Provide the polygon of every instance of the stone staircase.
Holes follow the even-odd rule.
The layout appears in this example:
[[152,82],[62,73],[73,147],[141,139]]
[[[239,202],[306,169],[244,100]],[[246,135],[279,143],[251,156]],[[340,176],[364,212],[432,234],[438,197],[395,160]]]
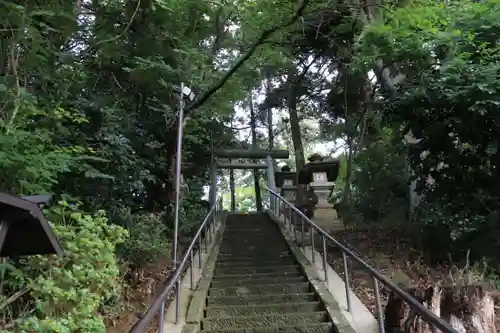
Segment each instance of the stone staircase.
[[207,295],[204,316],[201,322],[201,331],[208,333],[220,332],[225,333],[273,333],[280,332],[295,333],[316,332],[320,333],[337,332],[322,302],[291,252],[278,227],[267,214],[257,213],[244,215],[229,215],[220,247],[212,281]]

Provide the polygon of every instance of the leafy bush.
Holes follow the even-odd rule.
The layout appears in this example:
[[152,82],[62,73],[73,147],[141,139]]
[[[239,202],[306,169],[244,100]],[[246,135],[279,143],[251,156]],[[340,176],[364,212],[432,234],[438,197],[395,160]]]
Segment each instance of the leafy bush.
[[395,222],[400,223],[406,220],[408,204],[408,183],[405,171],[405,157],[389,142],[389,138],[382,139],[371,144],[364,150],[358,153],[354,159],[353,172],[353,188],[352,192],[353,202],[353,209],[362,216],[364,222],[379,222],[392,224]]
[[182,200],[180,214],[179,219],[180,223],[179,228],[179,233],[185,235],[192,235],[203,221],[207,214],[209,210],[200,203],[200,200],[196,193],[189,192]]
[[28,293],[33,309],[28,312],[30,316],[20,315],[17,323],[23,332],[54,333],[90,332],[97,333],[106,331],[103,320],[99,313],[105,303],[112,301],[120,292],[119,272],[115,255],[116,245],[124,241],[128,234],[122,227],[108,224],[108,220],[103,210],[91,215],[79,212],[77,206],[71,206],[65,202],[60,202],[59,205],[46,212],[65,252],[63,256],[35,256],[23,259],[16,263],[19,268],[6,271],[5,281],[14,291],[22,286]]
[[170,243],[167,236],[167,229],[164,222],[164,214],[144,213],[134,215],[130,214],[127,223],[130,236],[119,248],[119,256],[131,263],[140,267],[145,265],[167,255],[170,251]]

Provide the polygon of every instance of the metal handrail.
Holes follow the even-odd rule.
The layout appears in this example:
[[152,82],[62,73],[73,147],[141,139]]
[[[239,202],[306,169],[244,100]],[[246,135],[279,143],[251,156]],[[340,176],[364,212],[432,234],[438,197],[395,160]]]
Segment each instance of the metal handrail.
[[176,325],[179,321],[180,313],[180,281],[185,271],[188,267],[188,263],[191,263],[190,278],[190,286],[192,291],[194,288],[194,278],[193,274],[194,258],[194,250],[197,244],[198,252],[198,263],[200,270],[202,267],[202,254],[203,249],[202,242],[202,235],[204,231],[204,252],[208,253],[208,242],[214,239],[214,235],[216,230],[216,224],[222,211],[222,196],[220,196],[213,205],[200,226],[185,253],[176,268],[173,275],[167,279],[161,292],[156,295],[153,302],[149,306],[140,319],[129,329],[128,333],[144,333],[148,327],[152,322],[154,318],[158,315],[158,333],[164,333],[165,299],[176,285],[176,295],[175,299],[176,309]]
[[[351,313],[350,291],[347,258],[349,257],[362,267],[372,278],[374,286],[377,310],[377,316],[380,333],[385,333],[384,316],[382,309],[380,293],[378,283],[380,282],[396,295],[408,303],[412,310],[424,319],[427,323],[432,325],[439,329],[444,333],[459,333],[449,325],[451,324],[438,317],[426,308],[417,300],[409,294],[400,288],[387,278],[373,268],[349,249],[334,238],[309,219],[307,216],[279,194],[271,189],[267,188],[271,199],[271,211],[279,218],[281,214],[280,206],[279,202],[283,202],[291,209],[289,213],[289,220],[297,241],[297,232],[292,219],[292,211],[299,215],[301,219],[301,242],[304,247],[304,220],[310,225],[312,230],[310,235],[312,251],[312,260],[315,261],[314,254],[315,250],[314,241],[314,230],[322,237],[323,247],[323,260],[324,280],[328,282],[326,250],[326,240],[330,241],[342,252],[346,293],[347,309]],[[282,220],[286,222],[286,217]]]

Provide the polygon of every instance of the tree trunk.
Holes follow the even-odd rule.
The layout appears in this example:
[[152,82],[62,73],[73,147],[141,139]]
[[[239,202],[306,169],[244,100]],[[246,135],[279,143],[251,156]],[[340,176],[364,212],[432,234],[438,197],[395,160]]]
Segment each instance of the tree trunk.
[[[460,333],[496,333],[495,314],[494,302],[492,296],[481,287],[476,285],[466,286],[442,286],[435,285],[427,288],[410,288],[406,291],[418,300],[427,308],[437,316],[449,323],[451,327]],[[385,321],[385,333],[439,333],[440,331],[434,328],[417,315],[410,310],[403,300],[391,293],[384,313]]]
[[[229,176],[230,196],[230,206],[231,212],[235,212],[236,210],[236,201],[235,188],[235,184],[234,169],[229,169]],[[231,116],[231,129],[233,126],[234,112]],[[229,163],[231,163],[233,159],[229,159]]]
[[[257,149],[256,121],[256,117],[253,102],[252,90],[250,93],[250,110],[251,120],[250,118],[251,125],[252,145],[252,149]],[[260,185],[259,178],[259,170],[255,169],[254,168],[253,172],[255,192],[256,203],[256,207],[257,211],[262,211],[262,201]],[[258,163],[255,159],[253,163]]]
[[288,96],[287,100],[290,118],[290,125],[292,140],[294,148],[295,159],[296,163],[296,171],[300,170],[305,164],[304,151],[303,147],[300,127],[298,114],[297,110],[296,81],[296,68],[294,67],[289,69],[288,74],[288,83],[287,81]]
[[[269,107],[267,111],[267,115],[268,135],[268,145],[269,151],[272,151],[274,147],[274,141],[273,124],[272,111],[272,107]],[[271,78],[269,77],[267,78],[266,87],[266,92],[268,96],[271,92]]]
[[348,152],[346,170],[346,176],[345,185],[342,197],[342,200],[344,204],[348,204],[349,202],[351,190],[352,168],[354,143],[353,136],[349,135],[348,136]]

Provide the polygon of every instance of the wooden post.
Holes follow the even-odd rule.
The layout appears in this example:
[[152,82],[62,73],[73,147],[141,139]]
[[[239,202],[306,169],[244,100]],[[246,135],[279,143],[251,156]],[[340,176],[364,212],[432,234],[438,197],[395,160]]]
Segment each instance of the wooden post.
[[[234,173],[234,169],[231,168],[229,171],[230,171],[230,186],[231,204],[231,211],[234,212],[235,212],[236,208],[236,206],[235,199],[236,201],[235,194],[235,182]],[[231,163],[231,160],[230,161]]]
[[[272,156],[268,155],[267,158],[267,163],[268,169],[267,167],[268,179],[268,188],[276,192],[277,191],[274,172],[274,163]],[[274,201],[270,200],[270,207],[271,211],[274,211],[273,202]]]
[[215,204],[217,197],[216,199],[217,193],[217,165],[214,160],[213,162],[212,160],[211,171],[211,186],[209,194],[209,199],[210,205],[211,207]]

